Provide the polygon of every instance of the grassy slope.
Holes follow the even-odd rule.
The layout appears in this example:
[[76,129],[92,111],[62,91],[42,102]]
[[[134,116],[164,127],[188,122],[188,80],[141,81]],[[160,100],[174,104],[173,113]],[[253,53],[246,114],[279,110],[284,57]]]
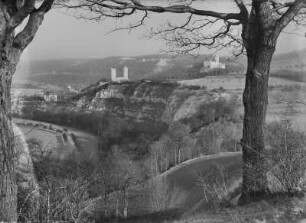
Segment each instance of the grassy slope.
[[[166,182],[171,186],[168,193],[172,193],[180,199],[179,207],[180,211],[177,220],[168,220],[162,222],[173,223],[222,223],[226,222],[231,223],[266,223],[271,222],[276,223],[285,223],[294,222],[299,223],[306,222],[306,197],[294,197],[279,195],[263,199],[240,206],[234,206],[226,208],[222,208],[211,203],[203,205],[204,202],[198,202],[204,199],[201,190],[197,187],[196,182],[191,170],[195,169],[205,174],[219,174],[215,167],[217,165],[227,170],[234,180],[241,181],[241,153],[226,153],[218,155],[207,156],[188,161],[174,168],[163,174],[166,178]],[[180,188],[178,193],[175,188]],[[161,222],[157,220],[151,222]],[[149,221],[137,221],[140,222],[147,222]]]
[[[195,171],[202,173],[204,175],[217,175],[221,173],[218,167],[220,167],[229,173],[231,180],[237,181],[241,179],[241,152],[236,152],[234,153],[226,153],[215,155],[204,156],[187,161],[171,169],[155,178],[154,181],[161,180],[167,185],[161,188],[165,191],[159,191],[160,194],[152,194],[150,190],[151,196],[165,196],[164,199],[166,202],[166,212],[169,213],[169,218],[175,217],[179,217],[187,213],[198,211],[197,208],[202,208],[201,204],[204,198],[201,187],[197,185],[197,178],[195,174]],[[129,194],[129,215],[134,215],[138,216],[129,220],[126,222],[146,222],[150,217],[144,213],[150,210],[150,195],[143,197],[144,192],[142,187],[136,187],[131,190]]]
[[163,174],[166,178],[169,185],[171,185],[169,192],[173,191],[177,188],[180,190],[182,195],[184,195],[184,199],[180,202],[179,207],[183,212],[189,211],[193,206],[197,204],[204,198],[201,187],[197,185],[197,175],[195,172],[200,173],[204,176],[212,175],[216,176],[220,174],[220,168],[225,172],[227,172],[232,180],[241,179],[241,155],[240,151],[235,153],[226,153],[218,155],[214,155],[201,157],[185,162]]

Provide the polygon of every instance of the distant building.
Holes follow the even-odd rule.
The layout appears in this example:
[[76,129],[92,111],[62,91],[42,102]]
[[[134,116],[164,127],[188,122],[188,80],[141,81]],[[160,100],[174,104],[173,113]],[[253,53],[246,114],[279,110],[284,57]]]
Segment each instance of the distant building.
[[126,81],[128,81],[129,80],[128,75],[128,67],[126,66],[124,66],[123,71],[123,76],[119,77],[117,77],[116,68],[111,68],[111,79],[113,82],[117,82],[120,83]]
[[59,99],[59,97],[57,93],[53,92],[46,92],[43,97],[46,102],[57,102]]
[[213,69],[225,69],[225,65],[224,63],[220,63],[220,59],[218,55],[216,55],[214,59],[215,60],[211,60],[205,61],[203,63],[203,71],[205,71]]

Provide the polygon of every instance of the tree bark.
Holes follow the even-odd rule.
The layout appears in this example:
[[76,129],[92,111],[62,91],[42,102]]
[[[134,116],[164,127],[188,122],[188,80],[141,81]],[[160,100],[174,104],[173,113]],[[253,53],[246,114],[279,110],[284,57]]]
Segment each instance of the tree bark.
[[242,196],[240,202],[243,202],[250,198],[269,193],[268,184],[266,175],[267,171],[266,158],[264,153],[265,145],[264,128],[268,102],[268,82],[271,62],[275,49],[277,36],[274,31],[273,19],[264,14],[269,10],[267,3],[260,3],[253,2],[253,6],[249,20],[249,23],[246,30],[243,31],[243,37],[248,59],[245,88],[243,95],[244,116],[242,145],[243,157],[243,175]]
[[264,128],[267,110],[268,100],[268,83],[270,71],[270,66],[275,49],[276,44],[279,33],[276,31],[275,24],[276,24],[271,12],[268,1],[253,1],[252,8],[248,22],[244,27],[242,34],[242,38],[246,49],[248,61],[245,87],[243,95],[244,112],[243,133],[241,142],[243,155],[242,156],[243,163],[242,168],[243,175],[242,196],[239,203],[243,203],[249,199],[265,194],[269,193],[267,177],[267,165],[266,158],[264,153],[265,145]]
[[174,149],[175,155],[174,160],[175,158],[174,162],[175,160],[174,166],[178,165],[177,164],[177,148]]
[[264,154],[265,142],[263,126],[264,127],[268,101],[268,83],[270,62],[274,52],[274,49],[268,49],[264,47],[258,51],[255,56],[248,59],[248,68],[246,76],[246,83],[243,97],[243,101],[245,109],[244,120],[242,145],[243,155],[243,186],[242,190],[244,196],[249,196],[254,197],[269,192],[266,174],[267,173],[266,164],[266,158]]
[[[13,134],[11,122],[11,101],[10,94],[12,78],[14,74],[22,52],[33,39],[44,18],[44,16],[51,8],[54,0],[43,0],[42,3],[37,10],[35,7],[36,0],[31,0],[27,1],[19,1],[20,5],[16,5],[17,1],[0,1],[0,222],[17,222],[17,193],[16,170],[16,161],[15,153],[13,149]],[[28,19],[25,26],[20,32],[15,35],[15,30],[27,17]]]
[[126,219],[128,216],[128,190],[124,189],[124,218]]
[[16,159],[15,154],[13,148],[13,132],[11,123],[10,100],[10,92],[12,76],[15,71],[16,66],[6,61],[1,63],[0,64],[0,222],[12,222],[17,221],[17,194],[16,171]]
[[19,60],[20,52],[12,48],[14,33],[7,32],[7,23],[5,11],[3,9],[0,13],[0,222],[17,222],[17,193],[16,170],[16,160],[15,153],[13,149],[13,132],[11,122],[11,101],[10,94],[12,78]]
[[119,214],[120,216],[119,209],[119,199],[117,196],[116,201],[116,207],[115,214],[116,220],[120,217]]

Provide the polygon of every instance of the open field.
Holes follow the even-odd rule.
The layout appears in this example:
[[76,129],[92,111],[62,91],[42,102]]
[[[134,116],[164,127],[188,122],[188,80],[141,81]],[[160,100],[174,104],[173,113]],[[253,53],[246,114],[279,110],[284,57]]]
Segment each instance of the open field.
[[[295,127],[301,130],[306,132],[306,83],[287,80],[280,78],[274,77],[270,77],[269,84],[270,89],[269,92],[269,101],[267,114],[266,118],[267,122],[278,121],[282,120],[287,119],[291,120]],[[242,95],[245,83],[244,84],[245,79],[244,76],[212,76],[203,78],[199,79],[189,80],[180,81],[181,84],[190,85],[205,86],[209,90],[217,89],[222,88],[226,91],[232,93],[237,94],[240,99],[241,103],[239,109],[241,115],[243,114]]]
[[[41,142],[43,148],[55,150],[57,155],[60,157],[63,157],[71,153],[72,151],[77,150],[88,151],[88,154],[94,154],[97,149],[97,138],[93,135],[84,131],[73,128],[65,127],[47,123],[21,119],[13,119],[13,121],[21,130],[26,140],[33,138]],[[64,133],[68,138],[63,137]],[[75,137],[71,137],[73,133]]]
[[[190,80],[186,80],[180,81],[178,82],[185,85],[190,85],[205,86],[208,90],[217,89],[221,87],[225,89],[226,90],[234,90],[241,91],[244,89],[245,81],[245,77],[242,75],[233,76],[229,75],[225,75],[227,76],[208,76],[204,78]],[[279,87],[290,86],[299,85],[302,87],[306,87],[306,83],[302,83],[283,79],[282,78],[270,77],[269,80],[269,86],[272,87]]]

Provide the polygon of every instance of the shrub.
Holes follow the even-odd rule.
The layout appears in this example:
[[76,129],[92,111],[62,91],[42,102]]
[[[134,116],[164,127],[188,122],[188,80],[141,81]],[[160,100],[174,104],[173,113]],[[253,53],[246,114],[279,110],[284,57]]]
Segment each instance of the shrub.
[[170,186],[165,177],[160,177],[158,178],[153,178],[153,180],[149,181],[148,186],[148,192],[149,210],[151,213],[160,214],[162,215],[167,213],[167,211],[171,210],[175,210],[179,205],[185,198],[186,194],[182,191],[179,188],[175,187],[174,188]]
[[203,198],[208,205],[211,201],[212,203],[210,204],[225,204],[225,205],[229,204],[232,198],[232,194],[233,190],[230,185],[234,185],[235,184],[234,180],[225,169],[218,165],[216,165],[208,174],[206,173],[204,174],[196,170],[192,171],[195,176],[197,181],[197,186],[201,187]]
[[[294,192],[299,191],[303,188],[304,184],[303,180],[306,169],[306,152],[305,148],[306,142],[306,136],[305,134],[294,129],[291,123],[287,121],[277,122],[272,123],[267,126],[267,143],[270,147],[272,152],[268,160],[268,165],[270,165],[270,173],[276,184],[272,185],[272,190],[279,190],[290,193]],[[275,189],[277,182],[279,189]]]

